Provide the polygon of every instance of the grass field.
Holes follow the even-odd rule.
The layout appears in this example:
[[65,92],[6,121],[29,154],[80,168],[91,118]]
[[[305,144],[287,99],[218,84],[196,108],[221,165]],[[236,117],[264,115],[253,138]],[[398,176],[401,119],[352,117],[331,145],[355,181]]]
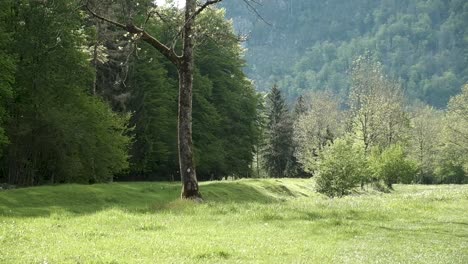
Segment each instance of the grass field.
[[437,186],[396,185],[394,193],[386,194],[370,192],[338,199],[329,199],[313,192],[313,180],[302,180],[280,179],[276,180],[249,180],[203,183],[201,187],[206,202],[202,204],[179,200],[179,184],[161,183],[117,183],[86,186],[80,185],[68,185],[19,189],[0,192],[0,263],[468,263],[468,186],[443,185]]

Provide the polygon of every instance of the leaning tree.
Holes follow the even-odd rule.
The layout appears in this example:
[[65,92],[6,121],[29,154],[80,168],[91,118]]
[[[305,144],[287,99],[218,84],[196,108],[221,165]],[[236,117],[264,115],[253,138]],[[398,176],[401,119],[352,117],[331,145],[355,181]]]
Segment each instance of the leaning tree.
[[[178,148],[180,172],[182,183],[182,198],[191,199],[201,199],[201,195],[199,189],[193,155],[192,128],[192,97],[194,69],[194,52],[197,17],[207,8],[223,1],[224,0],[185,0],[185,6],[182,11],[184,16],[179,30],[177,30],[173,41],[168,46],[155,36],[147,32],[144,27],[140,27],[134,24],[130,18],[126,24],[124,24],[96,12],[89,0],[86,3],[87,10],[96,18],[111,24],[136,36],[141,40],[149,44],[156,49],[178,69],[179,83],[178,114]],[[152,15],[162,17],[158,10],[156,5],[148,12],[147,23]],[[254,10],[252,4],[248,1],[256,2],[252,0],[242,0],[252,10]],[[181,48],[177,50],[177,41],[181,41]]]

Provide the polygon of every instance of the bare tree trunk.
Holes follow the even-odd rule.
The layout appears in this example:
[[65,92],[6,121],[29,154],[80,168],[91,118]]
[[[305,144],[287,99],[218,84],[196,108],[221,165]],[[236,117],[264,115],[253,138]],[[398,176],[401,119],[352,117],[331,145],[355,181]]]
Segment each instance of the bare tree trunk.
[[192,16],[194,15],[196,6],[196,1],[192,0],[186,0],[184,37],[184,43],[182,60],[179,69],[179,111],[178,134],[179,160],[180,170],[183,188],[182,188],[181,198],[201,198],[195,168],[193,157],[192,126],[192,101],[193,79],[194,66],[193,41],[193,30],[194,20]]
[[[182,65],[179,71],[179,107],[178,130],[178,142],[179,162],[182,184],[183,184],[182,191],[182,198],[200,198],[200,196],[193,158],[192,126],[192,98],[193,76],[193,69]],[[189,63],[183,62],[183,64],[191,64]]]

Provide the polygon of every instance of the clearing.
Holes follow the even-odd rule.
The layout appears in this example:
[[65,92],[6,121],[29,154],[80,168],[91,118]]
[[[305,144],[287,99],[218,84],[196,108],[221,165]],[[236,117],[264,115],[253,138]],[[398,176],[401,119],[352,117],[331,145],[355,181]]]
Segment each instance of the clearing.
[[89,185],[68,185],[37,187],[4,191],[0,192],[0,263],[468,263],[468,185],[425,186],[421,185],[395,185],[395,191],[390,194],[371,192],[338,199],[330,199],[315,193],[312,180],[282,179],[263,180],[245,180],[201,183],[201,188],[206,202],[202,204],[179,200],[180,184],[164,183],[120,183]]

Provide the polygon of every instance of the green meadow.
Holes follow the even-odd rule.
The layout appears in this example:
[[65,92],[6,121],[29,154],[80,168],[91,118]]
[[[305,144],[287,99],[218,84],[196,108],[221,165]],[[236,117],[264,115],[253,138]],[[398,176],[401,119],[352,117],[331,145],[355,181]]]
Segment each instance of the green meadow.
[[0,263],[468,263],[468,185],[443,185],[435,186],[413,185],[395,185],[395,191],[387,194],[370,191],[360,191],[348,197],[331,199],[316,193],[313,180],[283,179],[202,182],[201,189],[205,199],[204,203],[179,200],[180,184],[170,183],[114,183],[110,184],[46,186],[0,191]]

